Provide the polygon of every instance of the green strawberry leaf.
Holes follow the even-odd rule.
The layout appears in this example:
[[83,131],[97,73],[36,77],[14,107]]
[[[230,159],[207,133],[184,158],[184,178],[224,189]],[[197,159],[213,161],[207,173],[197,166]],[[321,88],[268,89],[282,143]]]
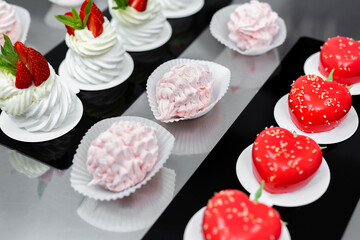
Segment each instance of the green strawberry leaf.
[[77,27],[81,27],[82,28],[84,27],[81,19],[79,15],[76,10],[72,7],[72,9],[71,7],[72,11],[74,22],[75,23]]
[[70,27],[71,27],[77,30],[83,29],[82,25],[82,23],[80,28],[78,25],[78,23],[76,23],[73,17],[65,15],[56,15],[55,18],[59,21]]
[[128,0],[115,0],[115,2],[117,6],[113,7],[112,9],[116,10],[117,9],[126,9],[128,6],[129,5]]
[[287,226],[289,224],[286,222],[281,220],[281,225],[283,226]]
[[346,88],[349,90],[355,85],[351,85]]
[[336,69],[332,69],[327,79],[327,81],[331,82],[332,80],[333,82],[333,74],[335,70]]
[[321,151],[322,150],[327,149],[327,146],[320,146]]
[[8,70],[11,74],[16,75],[16,67],[17,59],[19,59],[20,58],[13,45],[11,41],[8,36],[4,34],[3,36],[5,41],[3,46],[1,46],[1,54],[3,55],[0,55],[0,68]]
[[92,0],[90,0],[86,6],[84,10],[85,12],[85,16],[83,20],[83,26],[85,27],[87,24],[88,19],[90,14],[93,3]]

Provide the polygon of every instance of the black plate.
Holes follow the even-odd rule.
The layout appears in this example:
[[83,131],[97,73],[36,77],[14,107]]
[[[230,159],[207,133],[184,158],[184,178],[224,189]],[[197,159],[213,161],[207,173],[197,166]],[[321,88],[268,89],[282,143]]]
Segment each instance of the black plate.
[[[132,75],[123,83],[116,87],[107,90],[97,91],[81,91],[78,95],[82,102],[84,107],[84,113],[81,120],[76,127],[66,134],[53,140],[37,143],[27,143],[11,139],[0,130],[0,144],[4,145],[9,148],[14,149],[28,156],[59,169],[68,169],[72,164],[72,160],[79,143],[83,136],[90,127],[97,122],[106,118],[119,116],[145,91],[147,78],[155,68],[164,62],[178,57],[198,36],[209,24],[212,16],[216,11],[230,3],[230,0],[222,1],[210,0],[205,2],[204,7],[196,14],[188,17],[177,19],[170,19],[169,21],[172,27],[172,35],[169,41],[164,45],[154,50],[136,53],[130,53],[134,61],[135,66]],[[63,60],[68,49],[64,41],[44,56],[57,72],[60,64]],[[108,9],[103,14],[109,19],[111,19]]]
[[[255,140],[256,135],[266,127],[277,125],[273,116],[273,110],[276,103],[281,97],[289,92],[291,83],[303,74],[303,65],[306,59],[313,53],[318,51],[323,42],[305,37],[300,39],[286,56],[268,80],[215,147],[196,171],[153,226],[145,235],[144,239],[182,239],[186,225],[192,216],[201,208],[205,206],[214,193],[224,189],[237,189],[246,192],[240,184],[236,175],[235,166],[240,153]],[[360,165],[360,155],[357,149],[360,142],[360,133],[359,128],[352,137],[341,143],[329,145],[324,152],[324,156],[329,166],[331,174],[331,179],[329,187],[324,195],[313,203],[305,206],[292,208],[276,207],[284,221],[288,222],[288,227],[292,240],[317,239],[340,239],[343,234],[360,195],[359,179]],[[360,96],[353,96],[353,107],[360,112]]]

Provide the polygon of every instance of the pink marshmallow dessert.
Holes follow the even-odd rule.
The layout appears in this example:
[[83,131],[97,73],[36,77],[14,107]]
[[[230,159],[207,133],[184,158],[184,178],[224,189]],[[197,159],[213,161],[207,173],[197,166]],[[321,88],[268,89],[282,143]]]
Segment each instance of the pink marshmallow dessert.
[[255,48],[262,46],[266,46],[270,45],[280,29],[279,25],[277,24],[278,14],[272,10],[269,4],[267,3],[260,2],[256,0],[252,0],[248,3],[242,4],[236,8],[234,12],[230,16],[230,20],[227,25],[230,32],[229,35],[230,40],[236,43],[237,47],[244,50]]
[[192,116],[206,108],[209,104],[211,100],[211,93],[213,88],[214,82],[210,71],[208,65],[200,62],[188,62],[179,65],[173,66],[169,72],[165,73],[160,81],[156,85],[156,100],[159,114],[156,118],[161,121],[166,121],[175,118],[184,118]]
[[22,32],[21,29],[20,22],[16,13],[12,6],[7,3],[6,1],[0,0],[0,45],[4,45],[4,41],[3,34],[5,34],[9,36],[10,40],[14,43],[19,40],[20,40]]
[[88,185],[98,184],[113,192],[119,192],[131,187],[142,181],[148,172],[152,170],[157,162],[159,149],[156,134],[157,131],[154,127],[148,126],[140,122],[132,121],[119,121],[112,124],[110,128],[106,131],[101,133],[97,138],[92,141],[87,153],[87,168],[93,179]]

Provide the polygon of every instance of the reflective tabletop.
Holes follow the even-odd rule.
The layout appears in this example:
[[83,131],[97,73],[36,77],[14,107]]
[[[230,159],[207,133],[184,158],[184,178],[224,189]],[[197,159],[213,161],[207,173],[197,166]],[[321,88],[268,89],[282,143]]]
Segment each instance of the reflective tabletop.
[[[93,92],[81,91],[78,95],[84,106],[84,116],[74,130],[64,136],[54,140],[36,144],[23,143],[10,139],[1,132],[0,137],[1,180],[0,215],[0,239],[142,239],[170,202],[178,193],[257,93],[285,56],[302,36],[306,36],[323,41],[330,37],[341,35],[360,40],[360,17],[358,13],[360,2],[354,0],[336,1],[321,0],[312,2],[289,0],[271,0],[267,1],[284,20],[287,28],[287,38],[281,46],[260,56],[247,56],[241,55],[225,47],[212,37],[208,27],[212,14],[232,2],[207,0],[202,10],[193,16],[169,21],[173,29],[173,35],[166,45],[152,51],[141,53],[130,53],[135,63],[135,70],[131,77],[123,84],[110,90]],[[103,119],[120,116],[138,116],[155,121],[167,129],[176,139],[173,151],[164,167],[151,182],[128,198],[110,202],[101,202],[90,199],[74,191],[70,184],[71,166],[74,153],[83,135],[95,123]],[[198,119],[171,124],[166,124],[156,121],[151,111],[146,94],[146,80],[153,70],[162,63],[175,58],[186,58],[212,61],[231,69],[231,83],[226,94],[209,113]],[[57,71],[68,50],[64,40],[66,29],[52,16],[65,13],[69,9],[44,0],[23,1],[19,0],[9,0],[8,2],[25,8],[30,12],[31,22],[26,44],[42,52]],[[349,223],[345,223],[343,239],[356,239],[360,234],[360,207],[357,207]],[[110,19],[107,7],[107,1],[96,0],[94,1]],[[235,1],[232,3],[242,3],[246,1]]]

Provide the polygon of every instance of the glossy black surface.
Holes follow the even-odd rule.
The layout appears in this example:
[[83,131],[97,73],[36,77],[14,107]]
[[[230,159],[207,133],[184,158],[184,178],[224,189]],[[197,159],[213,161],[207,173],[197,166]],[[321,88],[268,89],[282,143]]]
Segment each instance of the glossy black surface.
[[[169,20],[173,32],[169,41],[164,45],[156,49],[149,51],[137,53],[130,53],[134,61],[135,67],[133,72],[128,80],[116,87],[107,90],[97,91],[81,91],[78,95],[82,102],[84,107],[84,113],[78,125],[68,133],[56,139],[39,143],[27,143],[11,139],[0,130],[0,144],[4,145],[59,169],[66,169],[71,166],[73,157],[77,147],[84,134],[92,125],[101,120],[106,118],[119,116],[145,91],[147,79],[151,72],[162,63],[178,57],[197,37],[208,25],[214,12],[230,3],[230,0],[224,1],[207,1],[201,11],[194,15],[189,17],[179,19]],[[44,56],[53,67],[57,71],[60,64],[63,60],[68,49],[64,41]],[[107,9],[104,14],[108,19],[112,19]]]
[[[235,169],[237,159],[240,153],[255,140],[256,135],[266,127],[277,125],[273,116],[273,110],[276,103],[281,97],[289,92],[291,83],[300,76],[304,74],[303,69],[304,61],[314,52],[318,51],[323,42],[309,38],[301,38],[286,56],[265,84],[206,158],[143,239],[182,239],[186,225],[192,216],[201,208],[205,206],[214,193],[224,189],[238,189],[246,192],[238,180]],[[357,185],[360,168],[360,155],[357,149],[360,142],[360,133],[359,128],[352,137],[341,143],[329,145],[324,152],[324,156],[329,166],[331,174],[331,179],[329,187],[324,195],[313,203],[305,206],[292,208],[276,207],[284,221],[288,222],[288,227],[292,240],[303,239],[341,239],[353,211],[360,196],[360,189]],[[353,107],[360,112],[360,96],[353,96]]]

